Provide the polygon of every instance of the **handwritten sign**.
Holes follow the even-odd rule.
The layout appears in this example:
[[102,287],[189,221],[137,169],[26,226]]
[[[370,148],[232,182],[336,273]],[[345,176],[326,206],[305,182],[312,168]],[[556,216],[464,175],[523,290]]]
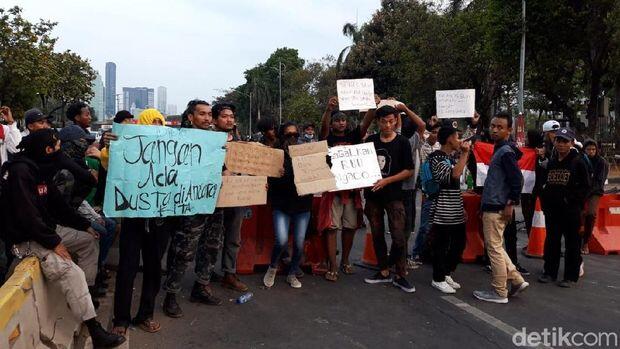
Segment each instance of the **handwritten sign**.
[[475,112],[475,89],[465,89],[463,90],[452,90],[436,91],[436,100],[437,118],[472,118]]
[[228,142],[227,147],[226,156],[225,160],[226,168],[232,172],[249,175],[275,177],[280,177],[280,172],[283,168],[284,154],[283,150],[271,148],[258,143]]
[[109,217],[161,217],[213,213],[221,181],[221,175],[225,154],[224,146],[227,138],[226,133],[191,129],[178,129],[160,126],[145,126],[114,124],[113,132],[120,138],[110,144],[110,158],[104,204],[104,213]]
[[370,187],[378,180],[382,179],[381,173],[373,143],[364,143],[356,145],[337,146],[329,149],[329,154],[332,163],[331,170],[336,179],[337,190],[346,190]]
[[360,110],[375,109],[376,107],[374,96],[374,86],[373,79],[350,79],[346,80],[337,80],[337,89],[339,108],[341,111],[352,110]]
[[300,145],[289,146],[289,154],[291,155],[296,187],[298,195],[303,195],[320,193],[336,189],[336,180],[331,172],[326,160],[328,149],[326,141],[318,142]]
[[257,205],[265,205],[267,200],[267,176],[222,176],[222,184],[217,201],[217,207],[239,207]]

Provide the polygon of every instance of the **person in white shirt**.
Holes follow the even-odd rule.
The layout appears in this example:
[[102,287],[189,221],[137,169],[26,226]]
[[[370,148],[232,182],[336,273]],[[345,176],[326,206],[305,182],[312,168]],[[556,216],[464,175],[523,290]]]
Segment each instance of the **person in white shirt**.
[[6,106],[2,106],[0,109],[0,118],[7,123],[1,125],[0,136],[0,165],[7,161],[11,155],[18,152],[17,145],[21,142],[22,136],[13,118],[12,113],[10,108]]

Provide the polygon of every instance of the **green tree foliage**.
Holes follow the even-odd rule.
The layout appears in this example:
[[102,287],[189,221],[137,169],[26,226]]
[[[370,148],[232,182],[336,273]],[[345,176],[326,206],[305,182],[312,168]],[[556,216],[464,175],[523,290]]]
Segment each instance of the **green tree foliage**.
[[13,108],[15,117],[22,117],[23,111],[34,106],[41,106],[45,112],[63,115],[62,110],[68,102],[75,100],[90,101],[93,95],[91,84],[95,77],[95,73],[89,62],[71,51],[59,52],[54,52],[54,47],[57,39],[50,35],[56,23],[42,20],[37,23],[31,23],[22,17],[22,11],[18,6],[8,9],[0,8],[0,102]]
[[335,95],[336,73],[334,58],[329,56],[319,61],[307,62],[299,57],[297,49],[285,48],[279,48],[271,54],[267,60],[244,72],[246,83],[230,89],[222,96],[218,97],[215,101],[231,101],[237,106],[237,122],[242,134],[247,134],[249,129],[249,104],[250,94],[252,98],[252,124],[254,129],[259,117],[263,118],[269,117],[279,121],[279,67],[282,62],[282,121],[293,121],[301,124],[318,121],[326,102],[331,95]]

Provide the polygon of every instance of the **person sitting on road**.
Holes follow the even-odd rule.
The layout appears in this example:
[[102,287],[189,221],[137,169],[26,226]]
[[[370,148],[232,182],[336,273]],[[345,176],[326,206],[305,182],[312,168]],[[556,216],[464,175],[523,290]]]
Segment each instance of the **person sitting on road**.
[[278,178],[269,177],[268,197],[273,211],[273,221],[275,236],[275,241],[271,257],[271,262],[263,280],[264,286],[273,287],[280,259],[283,252],[288,249],[289,228],[292,224],[293,246],[293,253],[286,281],[292,288],[299,288],[303,286],[296,276],[300,271],[300,265],[303,253],[305,236],[310,219],[313,195],[299,196],[296,189],[292,164],[292,160],[289,154],[289,146],[297,144],[299,135],[297,127],[294,123],[285,123],[280,129],[276,148],[284,150],[285,157],[282,177]]
[[[3,190],[0,212],[3,229],[14,246],[13,250],[17,257],[35,256],[39,259],[42,272],[48,281],[60,287],[75,318],[87,325],[94,347],[116,347],[125,341],[123,337],[105,331],[96,319],[95,305],[90,295],[84,269],[73,262],[70,252],[75,252],[82,262],[90,260],[91,269],[96,271],[97,256],[96,245],[78,237],[91,237],[96,235],[89,222],[78,215],[62,198],[57,188],[49,181],[50,173],[44,173],[52,168],[60,149],[60,141],[55,131],[50,129],[42,129],[33,132],[23,140],[20,146],[24,150],[2,170],[2,176],[6,181]],[[70,236],[77,237],[70,240]],[[66,225],[61,227],[58,223]]]

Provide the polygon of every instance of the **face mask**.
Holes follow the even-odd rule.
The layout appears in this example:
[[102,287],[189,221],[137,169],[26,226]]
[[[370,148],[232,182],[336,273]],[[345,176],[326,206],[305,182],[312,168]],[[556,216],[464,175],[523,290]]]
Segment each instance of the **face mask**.
[[307,139],[313,139],[314,135],[312,134],[304,134],[304,137]]

